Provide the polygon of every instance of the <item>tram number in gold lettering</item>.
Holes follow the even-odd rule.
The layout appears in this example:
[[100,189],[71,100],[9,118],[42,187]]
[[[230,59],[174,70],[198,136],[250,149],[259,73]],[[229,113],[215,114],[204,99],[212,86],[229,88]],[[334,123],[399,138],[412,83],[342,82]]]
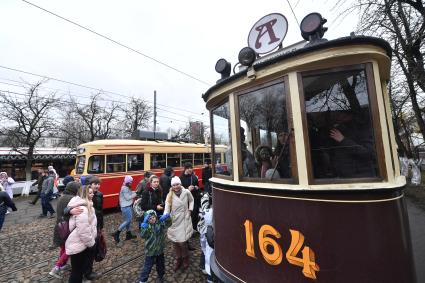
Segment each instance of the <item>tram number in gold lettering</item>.
[[[316,274],[320,269],[318,265],[315,261],[315,255],[313,250],[305,245],[301,252],[301,257],[297,257],[304,243],[304,236],[300,231],[289,229],[291,236],[291,242],[286,254],[286,258],[289,263],[303,268],[302,273],[307,277],[313,279],[317,279]],[[282,262],[283,254],[282,249],[275,239],[280,239],[281,235],[273,226],[265,224],[260,227],[258,237],[259,247],[264,260],[271,265],[277,265]],[[249,219],[244,222],[246,242],[246,253],[249,257],[256,258],[254,248],[253,225]],[[272,247],[273,252],[269,252],[268,246]]]

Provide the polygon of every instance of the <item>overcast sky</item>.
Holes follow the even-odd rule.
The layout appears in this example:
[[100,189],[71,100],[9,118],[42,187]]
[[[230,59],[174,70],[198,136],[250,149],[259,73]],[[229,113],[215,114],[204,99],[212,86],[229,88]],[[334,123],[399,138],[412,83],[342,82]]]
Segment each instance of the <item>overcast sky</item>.
[[[128,96],[140,96],[153,103],[153,91],[157,90],[158,114],[158,127],[164,131],[169,127],[178,128],[190,119],[208,121],[204,102],[200,96],[221,77],[213,70],[217,59],[224,58],[235,65],[240,50],[247,45],[247,38],[252,25],[262,17],[271,13],[281,13],[288,19],[288,33],[283,43],[283,47],[302,40],[298,26],[287,1],[216,0],[212,1],[191,0],[169,1],[135,1],[53,0],[27,0],[32,3],[93,30],[185,73],[195,78],[191,78],[56,17],[20,0],[0,0],[0,24],[1,28],[0,45],[0,89],[23,93],[25,90],[14,85],[23,80],[32,83],[38,81],[40,77],[9,70],[3,67],[16,69],[108,91],[102,97],[106,100],[128,101]],[[326,38],[333,39],[347,35],[354,30],[357,23],[357,15],[336,19],[340,10],[333,9],[336,0],[323,1],[313,0],[289,0],[299,21],[310,12],[318,12],[328,19]],[[97,91],[51,80],[44,86],[60,90],[62,95],[69,92],[77,96],[79,101],[84,103],[86,98]]]

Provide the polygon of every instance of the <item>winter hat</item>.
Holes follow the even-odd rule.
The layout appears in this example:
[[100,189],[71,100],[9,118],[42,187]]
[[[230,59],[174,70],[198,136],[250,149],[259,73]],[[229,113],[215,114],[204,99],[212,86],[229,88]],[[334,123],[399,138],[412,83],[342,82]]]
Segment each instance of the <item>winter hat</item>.
[[178,176],[174,176],[171,180],[171,184],[172,186],[177,184],[181,184],[181,181],[179,177]]
[[145,217],[146,215],[153,216],[157,217],[157,215],[155,211],[153,210],[149,210],[145,212]]
[[69,175],[65,177],[64,178],[62,181],[63,185],[66,186],[67,186],[68,183],[74,181],[74,178],[71,176]]
[[124,185],[128,184],[133,182],[133,179],[130,175],[126,175],[124,179]]
[[84,175],[80,177],[80,181],[81,185],[85,186],[88,185],[88,181],[91,176],[89,175]]
[[68,182],[64,191],[64,194],[73,195],[73,196],[77,195],[78,191],[81,185],[77,182],[73,181],[69,181],[71,182]]

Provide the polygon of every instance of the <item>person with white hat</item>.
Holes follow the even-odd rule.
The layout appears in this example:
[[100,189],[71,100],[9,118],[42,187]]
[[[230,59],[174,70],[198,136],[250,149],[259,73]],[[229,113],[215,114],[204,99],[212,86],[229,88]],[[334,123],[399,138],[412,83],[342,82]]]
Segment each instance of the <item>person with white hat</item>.
[[190,191],[181,186],[181,181],[179,177],[176,176],[171,179],[171,189],[166,198],[164,214],[171,213],[172,223],[167,232],[167,236],[173,243],[177,259],[174,268],[175,273],[183,265],[183,269],[187,269],[189,265],[189,252],[187,242],[192,237],[193,230],[191,216],[194,206],[194,200]]
[[131,185],[133,181],[132,177],[126,174],[119,196],[119,203],[121,208],[123,219],[124,220],[120,225],[117,230],[112,235],[116,243],[119,243],[120,239],[119,236],[121,232],[125,229],[127,230],[125,240],[129,240],[137,237],[131,233],[131,223],[133,215],[133,210],[132,208],[133,200],[136,196],[136,192],[131,191]]

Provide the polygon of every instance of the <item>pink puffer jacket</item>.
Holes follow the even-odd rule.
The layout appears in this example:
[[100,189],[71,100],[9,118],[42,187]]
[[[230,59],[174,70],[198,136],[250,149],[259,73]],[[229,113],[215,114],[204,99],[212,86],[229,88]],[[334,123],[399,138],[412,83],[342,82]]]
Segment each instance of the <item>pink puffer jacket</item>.
[[68,206],[73,207],[80,206],[84,211],[80,214],[76,216],[71,216],[69,222],[69,226],[71,233],[65,243],[66,254],[71,255],[79,253],[85,250],[86,248],[91,247],[95,244],[95,240],[97,233],[97,228],[96,230],[97,222],[95,212],[93,207],[91,208],[92,212],[89,218],[89,216],[86,201],[78,196],[74,196],[69,202]]

